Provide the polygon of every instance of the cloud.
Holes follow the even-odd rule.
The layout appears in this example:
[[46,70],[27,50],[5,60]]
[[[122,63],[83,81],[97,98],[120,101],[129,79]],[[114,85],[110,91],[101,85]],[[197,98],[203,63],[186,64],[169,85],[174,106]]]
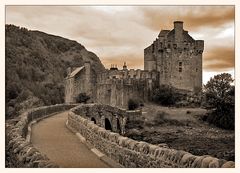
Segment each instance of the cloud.
[[207,71],[224,71],[229,70],[234,68],[235,64],[235,52],[234,48],[230,47],[216,47],[204,53],[203,66],[206,72]]
[[[60,36],[77,41],[83,45],[89,50],[97,54],[106,67],[110,67],[111,64],[117,64],[120,68],[125,60],[130,68],[143,68],[143,49],[151,44],[156,38],[161,29],[173,29],[173,20],[184,20],[184,29],[188,30],[190,35],[197,39],[201,39],[205,40],[204,60],[203,64],[204,70],[211,71],[219,71],[227,69],[234,68],[234,6],[6,6],[6,23],[9,23],[35,30],[39,30],[51,34]],[[222,47],[223,43],[229,47]]]
[[159,31],[161,27],[168,28],[166,29],[171,29],[173,26],[173,21],[179,20],[184,21],[186,29],[196,30],[203,27],[219,27],[224,24],[234,20],[235,13],[234,6],[179,6],[159,7],[155,6],[153,7],[139,7],[138,10],[142,13],[143,17],[142,21],[146,24],[145,25],[152,29],[152,30]]

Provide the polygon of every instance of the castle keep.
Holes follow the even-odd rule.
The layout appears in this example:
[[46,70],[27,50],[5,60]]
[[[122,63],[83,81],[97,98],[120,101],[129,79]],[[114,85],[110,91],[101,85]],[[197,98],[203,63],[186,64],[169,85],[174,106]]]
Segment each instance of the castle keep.
[[174,30],[162,30],[159,34],[157,39],[148,47],[144,49],[144,70],[151,71],[155,71],[159,72],[159,85],[169,85],[179,89],[187,90],[192,91],[200,89],[202,86],[202,55],[204,47],[204,40],[194,40],[183,28],[183,22],[179,21],[174,21]]
[[156,40],[151,45],[144,49],[144,70],[136,69],[138,70],[128,69],[126,63],[124,63],[123,67],[120,71],[114,64],[108,71],[107,69],[100,74],[93,73],[90,62],[85,62],[84,66],[75,68],[69,68],[67,78],[66,76],[65,99],[66,104],[76,102],[76,98],[79,93],[85,93],[91,97],[91,101],[103,104],[108,104],[112,106],[126,107],[127,103],[130,98],[138,98],[145,101],[151,98],[153,88],[162,85],[166,85],[174,87],[178,89],[184,90],[192,92],[201,89],[202,85],[202,55],[204,47],[204,40],[194,40],[183,28],[183,22],[179,21],[174,21],[174,29],[170,30],[161,30]]

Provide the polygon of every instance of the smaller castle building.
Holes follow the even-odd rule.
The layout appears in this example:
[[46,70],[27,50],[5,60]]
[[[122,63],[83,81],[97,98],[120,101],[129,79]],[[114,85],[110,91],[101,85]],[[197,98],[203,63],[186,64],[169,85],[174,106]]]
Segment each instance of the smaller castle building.
[[65,102],[68,103],[75,103],[76,101],[76,97],[77,97],[79,93],[85,93],[90,96],[93,96],[92,92],[93,92],[94,85],[96,81],[94,79],[96,78],[91,71],[92,71],[90,62],[86,62],[85,61],[84,66],[78,67],[69,67],[67,70],[67,76],[65,79]]

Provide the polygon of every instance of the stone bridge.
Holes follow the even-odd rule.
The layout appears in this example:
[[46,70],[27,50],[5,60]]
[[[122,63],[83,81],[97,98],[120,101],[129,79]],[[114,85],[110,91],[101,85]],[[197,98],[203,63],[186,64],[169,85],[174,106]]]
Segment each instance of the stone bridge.
[[113,107],[108,105],[94,104],[89,104],[87,105],[82,105],[76,109],[74,110],[76,114],[78,114],[87,119],[91,121],[95,124],[108,130],[124,135],[125,133],[125,127],[127,120],[128,119],[132,119],[130,118],[141,114],[141,110],[133,111],[127,111],[124,109]]
[[155,145],[140,141],[136,141],[126,137],[122,136],[125,132],[125,123],[141,112],[132,112],[104,105],[93,104],[81,105],[67,105],[63,104],[36,108],[24,113],[17,119],[6,122],[6,167],[97,167],[148,167],[169,168],[222,167],[226,167],[230,168],[235,166],[234,162],[215,158],[207,155],[203,156],[196,156],[184,151],[160,147]]

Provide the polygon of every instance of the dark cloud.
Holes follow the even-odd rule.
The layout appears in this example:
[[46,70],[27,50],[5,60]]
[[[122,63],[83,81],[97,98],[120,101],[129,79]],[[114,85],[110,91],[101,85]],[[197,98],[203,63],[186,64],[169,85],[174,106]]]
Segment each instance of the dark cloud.
[[230,47],[216,47],[204,53],[203,66],[206,71],[222,71],[226,70],[233,69],[235,65],[235,52],[234,48]]

